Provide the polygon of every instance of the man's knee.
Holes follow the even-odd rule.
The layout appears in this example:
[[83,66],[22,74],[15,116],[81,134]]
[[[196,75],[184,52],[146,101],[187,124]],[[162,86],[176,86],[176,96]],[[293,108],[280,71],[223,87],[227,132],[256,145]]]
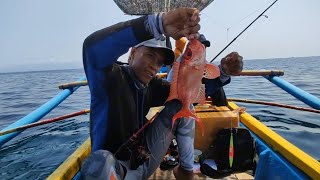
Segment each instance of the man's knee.
[[82,179],[98,179],[96,180],[102,179],[107,179],[113,177],[117,179],[123,179],[125,175],[126,170],[125,169],[117,160],[112,153],[106,150],[99,150],[89,155],[89,156],[84,162],[81,168],[81,175]]

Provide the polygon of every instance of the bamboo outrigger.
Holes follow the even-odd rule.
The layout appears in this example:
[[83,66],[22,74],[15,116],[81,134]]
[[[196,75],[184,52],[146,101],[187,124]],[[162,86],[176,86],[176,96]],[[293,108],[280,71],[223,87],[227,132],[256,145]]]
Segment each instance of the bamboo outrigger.
[[[273,173],[280,177],[285,178],[289,177],[294,178],[306,179],[310,178],[315,179],[320,179],[320,163],[316,160],[298,148],[264,125],[248,113],[244,113],[240,115],[241,125],[249,129],[254,137],[257,143],[259,159],[257,170],[261,169],[266,173]],[[90,139],[88,138],[77,150],[48,177],[48,179],[76,179],[81,175],[78,173],[82,163],[90,153]],[[47,114],[60,103],[69,95],[83,84],[79,83],[78,86],[73,86],[66,89],[36,110],[15,123],[4,129],[0,132],[10,129],[15,128],[22,125],[26,125],[39,120]],[[283,89],[311,106],[317,107],[320,105],[320,101],[317,97],[313,96],[278,77],[268,76],[265,78],[272,79],[276,78],[283,83],[281,83]],[[0,147],[23,131],[22,129],[21,131],[9,133],[0,137]],[[277,166],[281,166],[280,171],[278,171],[268,163],[271,160],[277,163]],[[231,111],[237,108],[236,104],[230,101],[228,107]],[[198,113],[211,113],[203,109],[198,111]],[[262,174],[258,174],[255,178],[259,178]],[[83,78],[78,81],[82,82],[86,79]],[[205,177],[199,176],[200,179]],[[157,177],[155,174],[153,178]]]

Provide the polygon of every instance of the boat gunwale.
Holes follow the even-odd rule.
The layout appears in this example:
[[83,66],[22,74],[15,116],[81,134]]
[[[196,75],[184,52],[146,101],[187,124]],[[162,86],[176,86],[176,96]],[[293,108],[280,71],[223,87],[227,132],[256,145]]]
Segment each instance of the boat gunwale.
[[[267,146],[274,151],[278,153],[303,172],[307,175],[314,179],[320,179],[320,163],[315,159],[294,145],[266,126],[248,113],[245,112],[240,115],[240,122],[242,123],[259,138],[266,143]],[[239,108],[234,102],[228,102],[228,107],[232,110]]]

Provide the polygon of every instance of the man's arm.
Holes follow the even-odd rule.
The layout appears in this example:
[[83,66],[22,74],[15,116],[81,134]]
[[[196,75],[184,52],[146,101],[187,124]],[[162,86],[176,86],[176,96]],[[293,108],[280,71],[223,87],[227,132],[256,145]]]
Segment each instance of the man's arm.
[[151,38],[150,34],[143,28],[146,17],[143,17],[136,19],[111,26],[96,32],[87,37],[83,45],[83,63],[91,94],[90,132],[92,145],[92,152],[105,148],[105,143],[107,127],[107,121],[109,101],[107,90],[107,69],[112,67],[112,64],[122,55],[127,52],[130,47],[135,45],[144,40]]
[[237,75],[242,71],[243,67],[243,63],[242,59],[244,59],[236,52],[232,52],[225,57],[221,60],[221,64],[219,65],[221,77],[212,80],[208,79],[205,79],[203,83],[206,84],[206,97],[210,96],[212,98],[212,102],[217,105],[225,105],[227,104],[226,97],[224,91],[222,87],[225,85],[229,84],[231,81],[231,75]]
[[122,22],[114,25],[95,32],[85,39],[83,46],[83,62],[85,67],[90,66],[96,69],[102,69],[114,63],[119,57],[127,52],[129,48],[145,40],[151,39],[153,37],[143,28],[147,17],[145,16],[140,18],[132,20],[126,22]]
[[220,70],[220,76],[214,79],[208,79],[204,78],[202,79],[202,83],[205,84],[205,91],[206,97],[211,96],[211,97],[220,89],[224,86],[230,83],[231,81],[231,76],[225,73],[220,64],[219,66]]

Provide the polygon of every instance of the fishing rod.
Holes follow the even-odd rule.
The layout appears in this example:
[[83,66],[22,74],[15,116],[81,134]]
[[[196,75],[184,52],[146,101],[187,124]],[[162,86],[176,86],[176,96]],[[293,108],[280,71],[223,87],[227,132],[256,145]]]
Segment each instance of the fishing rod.
[[271,102],[260,101],[244,99],[230,98],[228,98],[228,101],[232,101],[246,103],[258,104],[265,105],[280,107],[285,108],[298,110],[303,111],[311,112],[316,113],[320,113],[320,110],[317,110],[309,108],[294,106],[283,104]]
[[77,116],[85,114],[90,113],[90,111],[89,109],[85,109],[74,113],[68,114],[61,116],[49,119],[44,120],[37,122],[22,126],[15,128],[0,132],[0,136],[5,135],[10,133],[24,130],[29,128],[34,127],[41,125],[50,123],[66,119],[68,118]]
[[160,113],[164,108],[161,109],[148,120],[146,124],[144,124],[142,128],[140,128],[137,132],[133,133],[133,135],[124,142],[118,149],[115,153],[115,155],[116,155],[129,145],[134,142],[135,142],[138,137],[141,133],[142,132],[147,128]]
[[268,7],[260,14],[258,15],[260,16],[256,16],[258,17],[254,19],[247,27],[234,38],[231,42],[216,55],[210,62],[211,63],[226,49],[242,34],[244,32],[257,20],[262,16],[263,16],[264,13],[275,4],[278,0],[276,0]]

